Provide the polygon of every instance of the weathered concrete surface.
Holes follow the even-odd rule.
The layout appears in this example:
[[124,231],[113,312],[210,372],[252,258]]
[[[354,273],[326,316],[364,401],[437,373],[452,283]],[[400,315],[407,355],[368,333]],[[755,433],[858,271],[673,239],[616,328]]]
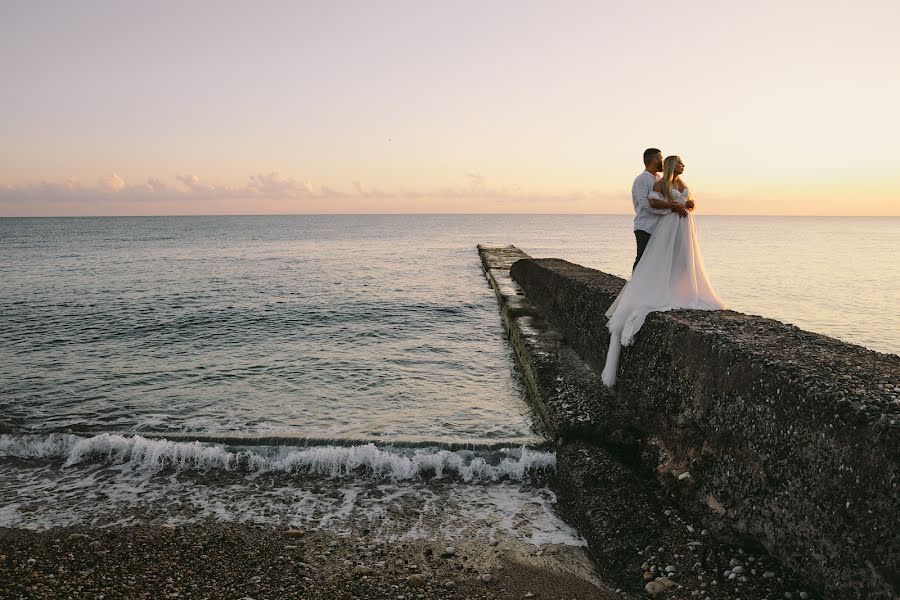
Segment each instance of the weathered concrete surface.
[[[481,245],[479,249],[486,275],[497,294],[517,359],[524,370],[530,396],[547,428],[557,443],[557,474],[552,483],[563,514],[587,541],[598,571],[629,597],[633,592],[645,596],[645,586],[670,586],[665,597],[675,599],[692,598],[702,592],[707,599],[767,600],[790,592],[798,596],[805,588],[782,565],[759,547],[715,535],[715,529],[704,530],[698,519],[676,505],[670,492],[680,491],[660,484],[653,469],[640,468],[642,462],[654,467],[665,459],[665,451],[653,444],[636,445],[633,433],[616,433],[615,426],[628,431],[627,415],[617,399],[613,405],[610,391],[600,386],[594,371],[566,344],[557,330],[544,322],[537,308],[524,297],[521,289],[509,276],[509,266],[526,256],[515,247]],[[738,564],[747,569],[748,577],[716,580]],[[663,574],[668,567],[676,572]],[[685,486],[680,480],[676,488]]]
[[[684,504],[700,517],[760,541],[771,553],[835,598],[896,598],[900,584],[900,464],[900,404],[896,400],[900,386],[900,357],[871,351],[772,320],[728,311],[678,311],[650,315],[632,347],[623,349],[616,393],[628,412],[627,421],[650,443],[660,448],[667,460],[661,476],[689,474],[672,487]],[[608,344],[604,314],[623,284],[619,278],[556,259],[522,259],[511,265],[512,276],[535,306],[595,370],[602,368]]]
[[509,275],[509,268],[515,261],[529,257],[515,247],[480,244],[478,248],[485,274],[498,297],[501,313],[533,403],[548,434],[558,442],[557,461],[557,487],[561,505],[568,519],[588,541],[599,571],[608,579],[625,589],[640,590],[639,579],[634,574],[643,560],[635,551],[648,545],[657,546],[653,515],[661,512],[648,483],[614,458],[602,447],[578,442],[566,444],[568,440],[589,439],[602,440],[613,446],[625,444],[628,427],[621,406],[592,369],[564,342],[560,333],[550,326]]
[[601,573],[625,589],[633,588],[641,581],[635,577],[645,559],[639,550],[649,545],[655,550],[659,545],[660,531],[667,528],[666,521],[656,497],[657,491],[649,480],[640,477],[600,446],[583,441],[574,441],[560,446],[557,451],[557,486],[560,496],[560,504],[566,518],[589,542],[591,552]]
[[515,262],[510,268],[511,277],[524,291],[530,300],[563,335],[567,341],[598,373],[602,372],[609,343],[605,314],[625,283],[621,278],[558,259],[527,259]]
[[610,443],[623,444],[633,440],[621,404],[599,379],[599,374],[590,369],[572,348],[563,342],[560,334],[547,324],[542,315],[524,295],[521,289],[509,276],[511,263],[529,256],[514,247],[480,244],[478,247],[485,273],[498,297],[505,324],[527,384],[532,389],[530,395],[551,437],[561,440],[576,438],[597,439],[608,439]]
[[[647,585],[671,586],[663,597],[673,600],[686,600],[701,596],[709,600],[768,600],[788,597],[817,597],[768,553],[753,544],[733,544],[704,529],[691,515],[679,510],[652,474],[636,472],[600,446],[585,441],[571,441],[557,449],[557,480],[555,484],[564,516],[588,541],[598,572],[625,591],[649,591]],[[663,577],[662,569],[672,569],[673,573]],[[728,579],[733,571],[737,577]]]

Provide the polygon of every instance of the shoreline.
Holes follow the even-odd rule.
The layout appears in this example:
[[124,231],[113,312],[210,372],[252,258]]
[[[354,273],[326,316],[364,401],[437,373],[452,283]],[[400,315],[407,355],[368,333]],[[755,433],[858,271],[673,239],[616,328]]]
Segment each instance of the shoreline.
[[145,525],[98,528],[78,526],[42,530],[0,528],[0,586],[5,598],[174,598],[245,599],[282,598],[337,599],[371,598],[504,600],[518,598],[573,600],[632,598],[597,581],[582,547],[552,546],[541,548],[503,541],[458,541],[412,540],[398,543],[375,539],[365,527],[346,535],[318,530],[305,531],[247,524],[207,522],[184,525]]

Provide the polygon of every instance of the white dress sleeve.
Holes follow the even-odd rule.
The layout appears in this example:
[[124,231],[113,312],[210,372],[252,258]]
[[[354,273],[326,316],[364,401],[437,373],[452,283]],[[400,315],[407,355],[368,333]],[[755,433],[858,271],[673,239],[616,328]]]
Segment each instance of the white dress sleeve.
[[[652,214],[663,215],[669,214],[672,212],[671,209],[665,208],[661,209],[650,206],[649,208]],[[660,192],[651,191],[647,199],[665,200],[663,196]]]

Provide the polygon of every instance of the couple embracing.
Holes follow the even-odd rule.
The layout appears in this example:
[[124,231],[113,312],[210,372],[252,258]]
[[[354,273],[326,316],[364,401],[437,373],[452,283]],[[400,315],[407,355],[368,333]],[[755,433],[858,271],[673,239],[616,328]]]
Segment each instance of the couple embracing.
[[632,196],[635,212],[634,229],[637,245],[637,254],[631,278],[606,313],[610,335],[610,344],[601,380],[609,387],[615,384],[621,346],[629,346],[650,312],[684,309],[719,310],[727,307],[714,291],[705,271],[697,239],[695,224],[692,214],[695,204],[690,190],[681,178],[685,165],[677,155],[664,158],[657,148],[649,148],[643,154],[645,169],[634,181]]

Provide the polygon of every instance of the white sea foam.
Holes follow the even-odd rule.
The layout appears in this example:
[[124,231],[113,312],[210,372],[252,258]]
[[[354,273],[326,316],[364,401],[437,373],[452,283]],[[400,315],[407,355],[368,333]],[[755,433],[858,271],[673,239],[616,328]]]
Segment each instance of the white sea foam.
[[61,459],[66,467],[91,462],[128,465],[137,470],[155,472],[166,470],[202,470],[247,471],[253,473],[294,473],[337,478],[362,475],[396,481],[412,480],[427,477],[460,479],[465,482],[480,482],[504,480],[523,481],[551,472],[555,467],[555,453],[524,447],[489,450],[450,450],[434,448],[405,448],[379,447],[372,443],[347,446],[265,446],[233,448],[217,444],[148,438],[140,435],[126,436],[106,433],[89,437],[57,433],[48,435],[0,435],[0,457],[31,459]]
[[[37,529],[78,524],[99,527],[118,525],[204,522],[208,520],[265,524],[280,527],[327,530],[347,535],[364,527],[376,538],[387,541],[410,539],[452,540],[473,539],[515,540],[528,545],[584,545],[584,541],[555,514],[555,494],[543,483],[516,481],[506,475],[498,481],[485,479],[484,461],[496,473],[528,474],[530,466],[501,466],[504,460],[527,465],[537,463],[527,448],[471,458],[467,452],[418,451],[424,465],[440,464],[444,478],[410,475],[434,468],[426,465],[417,471],[401,460],[404,469],[395,471],[396,456],[379,462],[385,472],[396,473],[395,480],[360,476],[350,465],[371,463],[373,458],[393,451],[367,447],[357,448],[357,463],[350,459],[352,449],[317,448],[331,458],[298,462],[296,448],[256,464],[271,469],[271,475],[247,470],[241,459],[222,457],[236,454],[227,448],[208,447],[190,460],[192,444],[133,439],[128,447],[114,436],[91,438],[59,436],[47,438],[0,436],[0,526]],[[292,477],[297,465],[324,464],[322,473],[331,474],[332,463],[339,463],[338,477]],[[463,462],[463,473],[481,473],[481,480],[466,482],[454,462]],[[192,468],[195,464],[238,467],[207,470]],[[435,454],[457,455],[452,459],[437,460]],[[188,465],[180,470],[159,465]],[[416,452],[405,449],[412,464]],[[550,460],[553,454],[542,452],[542,461]]]

